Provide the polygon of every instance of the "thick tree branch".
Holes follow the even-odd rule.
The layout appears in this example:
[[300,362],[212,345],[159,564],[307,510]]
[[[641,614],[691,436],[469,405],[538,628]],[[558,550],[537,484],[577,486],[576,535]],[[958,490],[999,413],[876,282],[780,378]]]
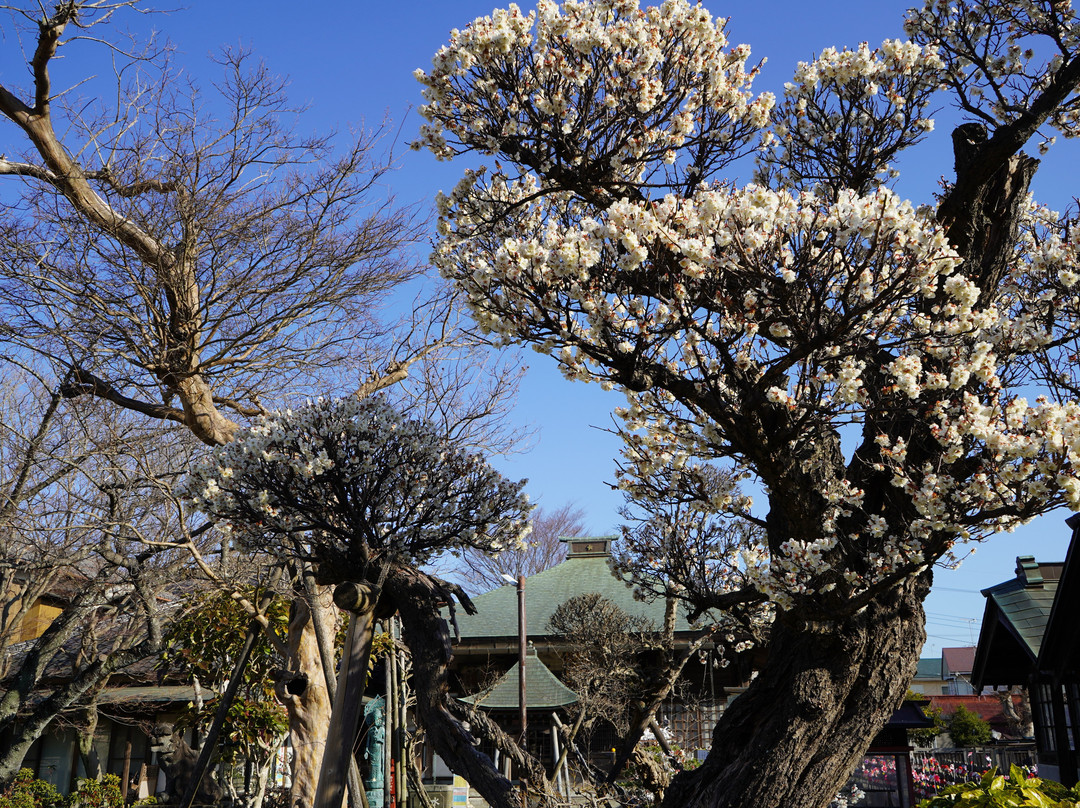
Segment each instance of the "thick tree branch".
[[166,420],[181,424],[188,424],[188,419],[183,410],[142,401],[125,396],[109,383],[90,372],[78,367],[72,367],[68,378],[60,388],[60,394],[65,398],[75,398],[85,395],[91,395],[111,402],[119,406],[159,420]]

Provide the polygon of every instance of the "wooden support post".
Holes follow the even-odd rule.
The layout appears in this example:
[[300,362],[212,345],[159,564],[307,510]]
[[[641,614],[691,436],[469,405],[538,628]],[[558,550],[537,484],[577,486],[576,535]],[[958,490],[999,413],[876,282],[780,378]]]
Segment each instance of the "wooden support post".
[[208,766],[229,709],[243,678],[243,673],[247,665],[255,643],[262,629],[262,624],[254,618],[249,625],[243,646],[231,673],[228,686],[220,699],[213,722],[202,745],[189,782],[179,804],[179,808],[191,808]]
[[121,790],[122,798],[126,801],[128,796],[130,772],[132,745],[129,727],[127,739],[125,745],[124,759],[121,778]]
[[[312,605],[310,609],[312,623],[315,630],[316,641],[328,695],[332,704],[336,698],[336,680],[334,672],[334,654],[329,642],[333,633],[330,627],[322,625],[322,612],[315,602],[319,596],[313,573],[306,564],[301,575],[305,593]],[[355,759],[351,759],[347,783],[352,808],[370,808],[366,792],[363,785]]]
[[363,713],[362,700],[373,637],[373,613],[380,591],[377,586],[349,583],[337,587],[334,594],[335,603],[341,608],[351,613],[337,686],[313,808],[341,808],[349,773],[353,759],[353,750]]

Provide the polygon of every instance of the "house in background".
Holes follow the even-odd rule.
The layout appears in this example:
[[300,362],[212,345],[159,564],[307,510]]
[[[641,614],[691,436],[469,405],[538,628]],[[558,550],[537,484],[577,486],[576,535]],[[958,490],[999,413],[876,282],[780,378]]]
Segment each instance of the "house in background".
[[[978,695],[943,695],[931,696],[929,702],[931,707],[941,711],[943,717],[950,717],[959,707],[963,707],[989,724],[995,743],[1021,743],[1026,739],[1030,745],[1030,736],[1025,737],[1019,732],[1012,719],[1007,715],[1003,699],[1008,698],[1012,703],[1014,711],[1019,711],[1021,696],[1013,694],[997,693]],[[935,746],[939,748],[948,748],[954,746],[946,732]]]
[[942,649],[940,677],[945,684],[941,694],[954,696],[973,695],[978,691],[972,685],[971,679],[976,649],[975,647],[954,647]]
[[938,696],[946,693],[949,683],[942,677],[942,657],[925,657],[919,659],[916,673],[910,686],[912,692],[921,696]]
[[[75,789],[77,779],[87,777],[87,762],[91,768],[119,776],[124,797],[145,798],[164,788],[164,776],[159,772],[155,753],[151,751],[150,731],[157,722],[171,722],[198,696],[192,684],[172,681],[160,682],[156,657],[133,664],[113,674],[92,705],[78,705],[54,719],[42,737],[33,743],[23,760],[23,766],[67,795]],[[0,634],[8,641],[0,656],[0,695],[7,691],[7,684],[37,640],[67,605],[83,581],[71,574],[60,576],[23,608],[27,587],[12,587],[5,593],[6,615],[19,615],[0,627]],[[49,664],[32,699],[42,699],[71,679],[73,661],[79,657],[82,638],[75,635]],[[90,761],[83,760],[79,752],[79,728],[87,726],[87,711],[92,709],[96,722]],[[216,695],[205,686],[200,695],[207,700]],[[0,732],[0,747],[10,741]],[[98,627],[107,639],[108,626]]]
[[[919,660],[917,671],[909,687],[910,691],[926,699],[928,705],[947,719],[961,706],[978,716],[989,724],[996,742],[1019,742],[1031,737],[1018,728],[1018,721],[1008,714],[1019,715],[1022,711],[1022,696],[993,693],[991,688],[984,688],[977,694],[971,682],[971,670],[976,648],[945,648],[941,657],[924,657]],[[951,748],[953,744],[946,732],[935,738],[933,748]],[[1005,698],[1012,702],[1012,710],[1007,712]]]
[[1031,702],[1040,775],[1070,785],[1077,783],[1077,731],[1080,725],[1080,553],[1080,513],[1066,520],[1073,532],[1065,563],[1040,563],[1030,556],[1018,556],[1014,578],[982,591],[987,600],[972,677],[976,687],[1021,685],[1027,687]]
[[[150,730],[156,723],[172,721],[196,697],[192,685],[127,685],[103,689],[96,704],[97,720],[92,755],[101,772],[119,776],[124,797],[143,799],[163,790],[165,786],[164,774],[159,771],[155,752],[151,751]],[[78,752],[78,731],[61,717],[32,745],[23,761],[23,767],[31,769],[37,777],[52,784],[64,795],[74,791],[77,779],[87,777],[85,765]],[[204,689],[202,695],[207,698],[213,695]],[[72,718],[79,718],[73,710]]]

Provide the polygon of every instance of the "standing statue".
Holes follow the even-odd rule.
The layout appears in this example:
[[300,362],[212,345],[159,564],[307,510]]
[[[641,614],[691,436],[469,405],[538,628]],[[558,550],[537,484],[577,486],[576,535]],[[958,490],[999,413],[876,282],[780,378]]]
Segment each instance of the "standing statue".
[[[160,797],[164,803],[179,803],[187,789],[193,774],[197,758],[196,752],[191,748],[172,724],[164,723],[155,726],[151,734],[151,750],[158,753],[158,762],[166,776],[165,793]],[[207,771],[203,777],[195,796],[195,805],[221,804],[224,793],[211,771]]]
[[367,728],[367,737],[365,745],[365,756],[369,759],[370,775],[363,783],[371,805],[382,805],[385,784],[384,760],[385,750],[385,698],[379,695],[364,706],[364,724]]

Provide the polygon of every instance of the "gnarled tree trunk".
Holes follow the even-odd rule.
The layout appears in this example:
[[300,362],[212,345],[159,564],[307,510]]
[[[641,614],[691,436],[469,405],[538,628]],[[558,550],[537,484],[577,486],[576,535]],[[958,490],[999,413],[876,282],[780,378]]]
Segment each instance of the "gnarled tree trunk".
[[877,734],[901,702],[914,672],[925,637],[922,601],[930,589],[931,573],[926,571],[876,600],[858,613],[828,625],[805,624],[796,613],[780,613],[774,626],[767,663],[745,693],[732,702],[715,729],[712,748],[701,767],[678,775],[665,795],[664,808],[814,808],[830,803]]
[[[317,639],[310,612],[310,606],[305,599],[297,597],[293,602],[293,610],[289,625],[290,669],[303,674],[303,679],[282,680],[277,687],[277,696],[288,711],[290,743],[293,749],[292,782],[290,793],[290,805],[294,808],[305,808],[310,805],[316,791],[324,749],[324,741],[331,714],[331,705],[320,659]],[[329,613],[328,624],[333,625],[333,606],[329,589],[320,587],[320,599],[315,606]]]
[[[391,598],[401,617],[403,639],[412,654],[417,720],[424,730],[426,739],[454,772],[465,777],[493,808],[518,808],[522,804],[520,794],[509,781],[496,770],[490,758],[479,750],[477,741],[465,723],[450,711],[447,679],[451,654],[450,638],[446,622],[440,615],[439,607],[451,597],[451,593],[443,590],[435,579],[415,569],[404,567],[390,571],[383,586],[384,593]],[[546,778],[542,765],[503,735],[500,744],[527,773],[521,778],[539,791],[530,796],[539,799],[539,805],[551,805],[556,798]]]

